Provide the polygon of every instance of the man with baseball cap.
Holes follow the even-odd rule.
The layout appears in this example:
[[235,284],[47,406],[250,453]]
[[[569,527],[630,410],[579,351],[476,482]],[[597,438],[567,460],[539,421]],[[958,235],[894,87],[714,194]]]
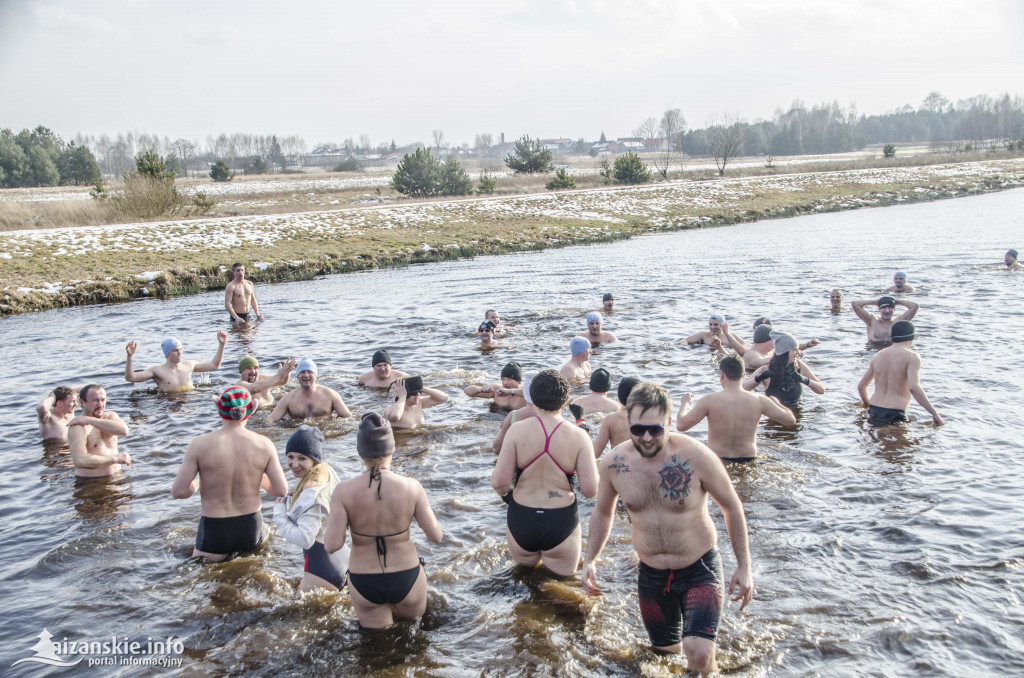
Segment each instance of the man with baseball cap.
[[353,416],[338,393],[328,387],[317,384],[318,369],[314,361],[308,357],[303,357],[296,365],[297,378],[300,386],[282,397],[267,420],[268,425],[273,425],[287,414],[296,419],[322,418],[329,417],[334,413],[343,418]]
[[408,376],[407,374],[392,367],[392,359],[386,348],[375,351],[371,359],[371,370],[361,375],[358,381],[359,385],[375,388],[388,388],[396,379]]
[[[909,300],[896,300],[890,296],[883,296],[876,301],[872,300],[860,300],[852,302],[853,311],[867,326],[868,341],[875,343],[887,343],[891,341],[891,331],[895,322],[912,320],[919,308],[918,304]],[[875,316],[864,307],[876,304],[879,310],[879,316]],[[907,310],[898,317],[894,317],[895,306],[904,306]]]
[[188,499],[198,490],[201,497],[201,514],[193,554],[215,562],[224,560],[234,553],[247,552],[259,546],[264,537],[261,513],[261,487],[277,498],[287,495],[288,486],[274,444],[266,437],[247,430],[246,422],[256,408],[248,391],[244,387],[232,386],[223,392],[217,405],[222,427],[199,436],[188,445],[182,464],[174,481],[171,493],[175,499]]
[[[940,425],[945,422],[931,404],[920,383],[921,358],[911,348],[916,335],[915,326],[910,321],[898,321],[892,325],[891,339],[893,343],[876,354],[858,385],[858,392],[863,403],[868,406],[868,420],[875,425],[888,425],[907,421],[906,409],[912,396],[932,417],[934,423]],[[874,380],[875,390],[869,399],[867,389]]]

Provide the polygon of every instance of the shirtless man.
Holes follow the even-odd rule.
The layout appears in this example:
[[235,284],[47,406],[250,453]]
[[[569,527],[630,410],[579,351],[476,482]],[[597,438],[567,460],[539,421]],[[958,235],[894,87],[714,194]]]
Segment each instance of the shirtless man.
[[225,290],[225,307],[229,314],[233,323],[248,321],[250,306],[258,319],[263,319],[263,315],[259,313],[253,282],[245,279],[245,266],[240,263],[235,263],[232,268],[234,277],[228,284]]
[[69,423],[74,417],[74,412],[79,406],[77,391],[69,387],[58,386],[38,403],[36,407],[39,430],[44,442],[51,441],[67,441]]
[[593,347],[618,341],[613,333],[602,329],[602,319],[600,314],[596,312],[591,312],[586,315],[588,331],[577,336],[587,339]]
[[687,345],[702,344],[719,349],[723,346],[733,347],[734,349],[737,344],[742,346],[742,342],[731,333],[727,324],[722,316],[718,314],[712,314],[709,319],[709,329],[698,332],[686,338]]
[[570,343],[571,358],[560,368],[560,372],[568,381],[578,383],[589,378],[592,372],[592,368],[589,359],[592,353],[590,342],[586,338],[580,337],[574,337]]
[[757,455],[756,432],[762,414],[784,425],[793,426],[796,422],[794,413],[779,403],[779,399],[743,390],[742,383],[744,372],[743,362],[733,356],[726,356],[719,362],[719,374],[722,391],[704,396],[691,408],[695,395],[689,392],[681,399],[681,406],[677,415],[677,430],[683,432],[690,429],[706,417],[708,421],[708,446],[725,462],[753,461]]
[[830,293],[830,311],[835,315],[839,315],[842,311],[843,293],[841,289],[835,288]]
[[371,362],[371,370],[361,375],[358,381],[359,385],[376,388],[388,388],[396,379],[408,376],[406,373],[393,369],[391,356],[386,349],[379,349],[373,354]]
[[[892,344],[877,353],[858,385],[858,392],[863,403],[868,406],[869,423],[880,426],[907,421],[906,412],[911,396],[931,415],[935,424],[942,425],[944,421],[930,402],[920,383],[921,358],[910,348],[916,335],[914,325],[908,321],[899,321],[892,325]],[[873,380],[875,384],[874,394],[869,399],[867,389]]]
[[200,362],[182,359],[182,343],[174,338],[166,338],[161,345],[165,360],[164,364],[153,366],[139,372],[133,371],[133,357],[138,344],[133,341],[128,343],[126,347],[127,356],[124,377],[126,381],[137,383],[153,380],[161,392],[180,392],[189,391],[194,388],[192,377],[193,372],[209,372],[219,368],[222,361],[227,335],[226,331],[217,332],[218,347],[214,357],[211,361]]
[[614,297],[612,293],[608,292],[603,295],[602,304],[603,311],[606,313],[614,312],[614,306],[615,302]]
[[198,490],[201,497],[201,514],[193,554],[215,562],[226,560],[232,553],[253,551],[263,540],[261,487],[274,497],[284,497],[288,491],[287,483],[273,443],[266,437],[246,430],[247,420],[255,410],[251,397],[244,387],[233,386],[224,391],[218,403],[218,411],[222,421],[219,429],[198,436],[189,444],[171,490],[174,499],[188,499]]
[[386,408],[383,414],[385,418],[391,422],[393,428],[404,429],[416,428],[425,424],[424,410],[448,401],[448,395],[439,390],[423,386],[422,376],[411,376],[396,381],[393,386],[396,397],[395,403]]
[[[898,301],[889,296],[883,296],[876,302],[869,300],[852,301],[853,312],[867,325],[868,340],[877,343],[889,343],[892,327],[895,322],[911,320],[919,309],[919,305],[913,301],[905,300]],[[879,310],[879,318],[865,309],[866,305],[877,305]],[[904,306],[907,310],[898,317],[893,317],[896,305]]]
[[582,406],[586,413],[611,413],[621,411],[623,405],[607,396],[611,386],[611,376],[607,369],[601,368],[593,369],[589,383],[592,393],[586,396],[582,396],[572,401],[573,404]]
[[483,398],[493,398],[495,405],[501,408],[511,410],[518,409],[528,404],[524,396],[522,383],[523,379],[522,369],[518,362],[508,362],[501,371],[501,383],[481,384],[472,384],[465,387],[464,392],[468,397]]
[[1018,253],[1015,249],[1009,249],[1004,256],[1004,262],[1008,270],[1015,271],[1024,270],[1024,266],[1017,261]]
[[753,370],[769,363],[774,353],[774,344],[770,336],[773,327],[769,324],[761,324],[754,329],[753,342],[751,346],[745,348],[742,353],[738,352],[741,355],[744,366],[747,370]]
[[244,387],[251,395],[257,407],[268,407],[274,404],[274,396],[269,390],[274,387],[286,385],[290,378],[291,372],[295,369],[297,362],[292,358],[287,358],[284,363],[279,363],[276,375],[260,379],[260,366],[258,361],[255,357],[248,355],[240,359],[238,367],[240,378],[235,385]]
[[267,420],[267,425],[274,425],[287,414],[293,418],[300,419],[331,417],[333,411],[340,418],[351,417],[352,413],[343,401],[340,395],[331,388],[317,384],[318,369],[314,361],[307,356],[298,361],[296,368],[299,386],[283,396]]
[[495,326],[493,322],[489,321],[484,321],[477,329],[480,342],[479,348],[484,349],[492,349],[501,345],[500,343],[495,340]]
[[497,311],[493,309],[488,309],[485,313],[484,322],[489,322],[493,323],[496,335],[500,334],[501,330],[500,325],[500,317]]
[[[594,441],[594,450],[595,458],[600,458],[605,448],[610,442],[612,448],[630,439],[627,413],[623,408],[619,412],[612,413],[603,420],[597,436]],[[617,391],[618,400],[624,408],[632,389],[641,381],[635,377],[625,377],[620,381]]]
[[118,450],[117,438],[128,435],[128,427],[114,412],[105,410],[106,400],[105,390],[100,385],[90,384],[82,388],[79,395],[82,402],[82,414],[68,422],[68,439],[71,457],[75,467],[75,474],[79,477],[100,477],[113,475],[121,471],[121,464],[130,465],[131,461],[129,454]]
[[626,405],[632,439],[617,446],[601,459],[598,495],[591,517],[581,578],[584,590],[591,595],[602,595],[597,580],[597,560],[610,534],[618,496],[629,514],[633,546],[639,558],[639,590],[641,615],[654,648],[664,652],[685,652],[688,671],[708,675],[716,672],[715,639],[722,606],[724,583],[717,547],[717,531],[708,511],[708,493],[721,507],[737,563],[728,591],[734,601],[742,600],[740,611],[752,598],[754,591],[744,510],[721,461],[708,447],[685,435],[668,432],[672,406],[668,393],[657,384],[643,383],[633,388]]
[[903,271],[898,271],[894,274],[893,283],[895,283],[884,291],[885,294],[896,293],[913,293],[917,290],[911,286],[906,284],[906,275]]

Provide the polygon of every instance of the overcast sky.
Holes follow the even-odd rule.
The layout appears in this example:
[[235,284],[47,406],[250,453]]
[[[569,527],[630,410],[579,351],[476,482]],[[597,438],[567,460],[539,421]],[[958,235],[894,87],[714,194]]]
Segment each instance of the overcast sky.
[[0,0],[0,126],[18,130],[45,124],[63,137],[133,131],[198,140],[226,131],[303,136],[308,145],[368,134],[374,143],[430,141],[432,130],[441,129],[449,142],[473,144],[475,134],[596,139],[603,130],[610,137],[627,136],[644,118],[679,107],[690,127],[703,127],[714,115],[731,114],[753,122],[798,99],[809,105],[836,100],[863,113],[881,113],[909,103],[916,108],[930,91],[939,91],[952,101],[980,94],[1024,94],[1024,0],[488,0],[248,1],[141,0]]

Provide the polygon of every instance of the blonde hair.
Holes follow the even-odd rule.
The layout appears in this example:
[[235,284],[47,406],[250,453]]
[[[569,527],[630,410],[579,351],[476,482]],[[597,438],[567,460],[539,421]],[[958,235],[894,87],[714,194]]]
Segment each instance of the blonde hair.
[[329,468],[326,462],[322,461],[314,464],[304,476],[300,478],[291,496],[293,506],[305,489],[325,486],[330,478]]

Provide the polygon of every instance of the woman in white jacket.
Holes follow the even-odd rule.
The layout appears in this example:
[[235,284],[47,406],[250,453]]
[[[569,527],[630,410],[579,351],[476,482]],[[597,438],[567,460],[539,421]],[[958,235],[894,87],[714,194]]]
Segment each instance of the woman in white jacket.
[[311,426],[301,426],[289,439],[286,445],[287,463],[299,481],[290,496],[278,499],[274,507],[273,518],[278,531],[290,542],[303,548],[304,558],[304,573],[298,588],[299,594],[318,588],[336,591],[345,585],[349,563],[349,547],[328,555],[324,545],[324,534],[330,510],[330,499],[339,479],[335,472],[323,459],[324,437],[320,430]]

